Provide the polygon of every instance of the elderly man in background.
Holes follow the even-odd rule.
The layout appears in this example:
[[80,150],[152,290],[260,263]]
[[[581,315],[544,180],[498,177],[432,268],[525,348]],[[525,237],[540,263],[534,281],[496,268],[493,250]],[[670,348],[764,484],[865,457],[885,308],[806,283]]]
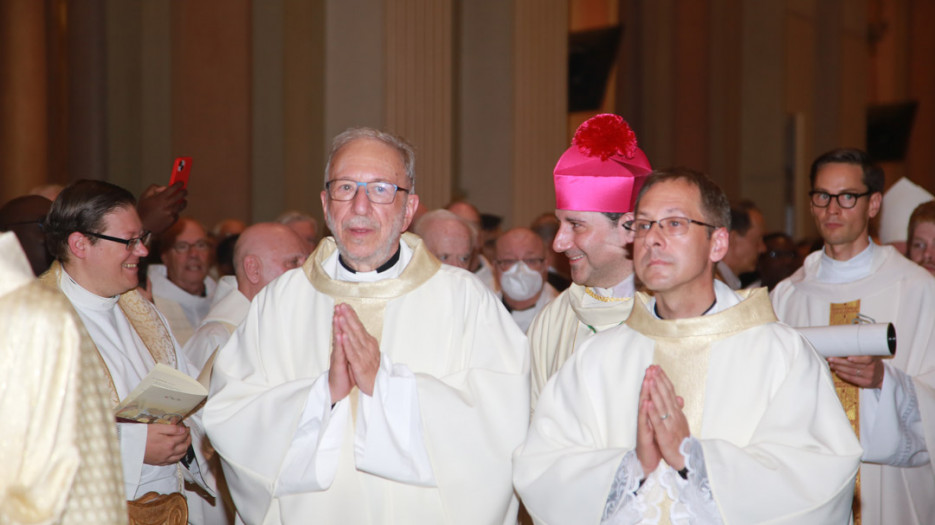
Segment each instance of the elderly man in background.
[[[57,260],[41,279],[48,285],[62,291],[74,307],[98,350],[100,361],[107,369],[110,401],[113,407],[126,397],[159,362],[193,377],[197,375],[171,336],[166,322],[153,305],[136,290],[138,282],[137,265],[148,253],[149,232],[144,230],[136,210],[134,197],[124,189],[106,182],[83,180],[66,187],[58,196],[44,222],[49,248]],[[195,451],[200,447],[200,429],[197,415],[187,420],[193,423],[192,431],[183,424],[163,424],[117,423],[126,499],[137,499],[151,491],[163,494],[181,492],[181,479],[203,484]],[[200,523],[196,505],[189,504],[192,523]],[[188,498],[200,497],[191,491]]]
[[309,253],[315,249],[321,237],[318,221],[310,215],[297,211],[287,211],[276,218],[276,222],[280,223],[287,226],[303,239],[307,246]]
[[533,409],[539,393],[547,381],[584,341],[596,333],[622,323],[630,313],[634,291],[633,266],[627,250],[633,236],[623,225],[630,218],[638,191],[651,168],[645,154],[637,147],[635,134],[619,115],[602,114],[586,121],[577,129],[572,145],[558,161],[554,170],[556,215],[562,223],[553,243],[554,250],[565,254],[569,261],[573,284],[542,310],[533,322],[528,333],[532,352],[531,371],[531,399]]
[[476,249],[477,233],[472,224],[444,208],[427,212],[417,221],[412,229],[413,233],[421,237],[427,249],[443,263],[468,270]]
[[196,220],[189,218],[182,218],[160,237],[160,258],[163,265],[151,265],[148,270],[148,276],[152,286],[152,295],[157,308],[168,319],[172,332],[179,344],[185,345],[210,309],[217,284],[208,274],[213,246],[203,226]]
[[514,483],[532,517],[542,523],[776,523],[815,524],[846,523],[861,450],[838,403],[827,367],[803,337],[777,321],[765,289],[738,293],[713,278],[714,265],[728,250],[729,205],[722,191],[703,174],[681,169],[654,173],[642,187],[631,226],[635,234],[633,259],[637,276],[654,295],[639,293],[627,322],[590,338],[543,389],[525,444],[514,455]]
[[[306,242],[287,226],[273,222],[253,224],[240,234],[234,249],[235,276],[225,276],[218,283],[218,292],[213,305],[192,337],[184,346],[184,350],[189,359],[199,370],[203,368],[215,350],[226,343],[230,336],[245,317],[254,296],[270,282],[285,272],[302,265],[308,256]],[[224,294],[220,291],[226,286],[232,288]]]
[[548,268],[546,264],[546,246],[535,232],[527,228],[514,228],[501,235],[496,242],[496,251],[494,271],[501,288],[502,302],[521,330],[526,331],[534,318],[558,293],[546,280]]
[[467,269],[475,274],[489,289],[494,290],[498,289],[491,262],[482,254],[482,240],[481,236],[482,228],[482,220],[481,215],[475,206],[464,200],[458,200],[446,205],[446,209],[462,219],[472,226],[472,230],[475,232],[473,242],[473,250],[469,264]]
[[935,311],[935,277],[906,259],[894,247],[877,245],[869,238],[869,221],[880,212],[885,175],[861,149],[836,149],[817,157],[810,169],[810,208],[825,247],[809,255],[795,274],[778,284],[771,294],[776,313],[782,321],[796,327],[854,324],[864,322],[893,323],[898,337],[898,350],[892,358],[862,355],[828,358],[839,396],[864,449],[854,509],[855,519],[864,525],[933,523],[935,516],[935,468],[930,458],[935,446],[935,352],[930,351],[935,337],[935,323],[930,313]]
[[205,418],[210,438],[222,458],[239,515],[246,523],[299,523],[313,519],[322,523],[513,524],[518,506],[512,489],[510,454],[525,435],[528,410],[528,348],[525,338],[483,283],[459,269],[438,263],[417,236],[404,233],[417,206],[413,148],[396,136],[369,128],[356,128],[336,136],[325,171],[326,181],[321,197],[327,223],[335,237],[324,239],[299,271],[288,272],[257,294],[244,322],[216,358]]

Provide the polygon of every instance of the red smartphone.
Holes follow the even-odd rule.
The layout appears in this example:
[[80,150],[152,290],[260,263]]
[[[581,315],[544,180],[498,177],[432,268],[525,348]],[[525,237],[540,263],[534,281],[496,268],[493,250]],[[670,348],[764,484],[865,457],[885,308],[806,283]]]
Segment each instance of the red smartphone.
[[191,157],[177,157],[174,162],[169,183],[170,186],[177,182],[181,181],[183,185],[183,189],[187,189],[187,187],[191,166]]

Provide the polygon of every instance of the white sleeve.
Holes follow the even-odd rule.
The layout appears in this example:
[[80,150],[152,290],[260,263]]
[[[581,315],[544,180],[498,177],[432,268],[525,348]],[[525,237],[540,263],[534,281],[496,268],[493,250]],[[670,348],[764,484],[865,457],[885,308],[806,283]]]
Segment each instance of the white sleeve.
[[638,495],[638,491],[644,480],[644,472],[634,450],[630,450],[623,457],[618,468],[611,486],[610,492],[606,500],[601,520],[601,525],[626,525],[637,524],[642,520],[645,510],[645,504]]
[[387,355],[382,353],[380,367],[375,379],[373,396],[360,395],[358,417],[354,442],[356,465],[359,470],[397,481],[422,486],[437,486],[423,437],[420,406],[416,378],[406,365],[392,365]]
[[232,334],[221,322],[210,322],[201,326],[188,341],[184,346],[181,353],[186,356],[188,360],[194,367],[199,374],[203,368],[207,361],[215,350],[226,343]]
[[[705,523],[714,525],[724,523],[710,489],[702,448],[698,439],[687,437],[681,444],[680,451],[688,468],[688,478],[684,479],[673,469],[660,465],[654,476],[666,489],[669,494],[676,493],[679,505],[672,506],[670,518],[675,522]],[[624,455],[616,474],[604,510],[601,523],[608,525],[625,525],[641,523],[648,514],[649,507],[658,507],[658,502],[647,501],[640,488],[645,480],[642,468],[633,449]]]
[[285,455],[274,496],[281,496],[312,491],[320,491],[329,488],[336,475],[344,433],[349,415],[350,399],[344,398],[332,408],[327,370],[312,385],[294,437]]
[[880,389],[860,389],[860,443],[864,450],[862,461],[902,467],[915,467],[927,464],[931,461],[926,445],[917,396],[910,376],[888,363],[884,363],[884,379]]
[[678,499],[683,504],[692,523],[722,524],[723,520],[718,509],[711,490],[702,448],[698,440],[690,436],[682,441],[680,451],[688,468],[687,480],[677,479],[680,489]]
[[148,430],[148,425],[136,423],[117,423],[117,427],[126,496],[127,500],[136,499],[136,492],[141,480]]

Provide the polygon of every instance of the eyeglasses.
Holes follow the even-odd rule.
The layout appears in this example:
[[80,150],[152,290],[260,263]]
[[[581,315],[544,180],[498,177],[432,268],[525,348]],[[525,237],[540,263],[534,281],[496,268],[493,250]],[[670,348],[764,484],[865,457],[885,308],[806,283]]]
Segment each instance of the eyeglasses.
[[658,224],[662,234],[666,236],[681,236],[686,234],[691,224],[696,224],[717,230],[717,226],[692,219],[684,217],[668,217],[657,220],[638,219],[625,222],[624,227],[633,232],[638,239],[644,237],[651,231],[653,224]]
[[128,239],[124,239],[106,235],[90,232],[81,232],[85,235],[125,245],[128,251],[133,251],[140,245],[148,247],[152,237],[151,231],[144,231],[139,237],[135,237]]
[[362,182],[345,179],[337,179],[326,182],[325,187],[330,199],[337,201],[351,201],[356,195],[358,190],[361,186],[365,187],[365,192],[370,202],[380,204],[388,204],[393,202],[397,191],[409,192],[410,189],[400,187],[394,184],[380,181]]
[[172,245],[172,249],[177,253],[184,253],[188,252],[192,247],[199,251],[207,251],[211,245],[205,240],[198,240],[197,242],[191,243],[183,241],[179,241]]
[[836,200],[839,207],[843,209],[850,209],[854,208],[859,198],[870,195],[874,192],[868,191],[863,193],[845,192],[838,194],[831,194],[827,192],[814,190],[809,192],[812,205],[819,208],[825,208],[829,206],[832,198]]
[[[541,257],[536,258],[526,258],[520,260],[528,267],[536,270],[541,269],[543,262],[544,264],[545,259]],[[495,262],[501,271],[507,271],[520,261],[517,259],[499,259]]]

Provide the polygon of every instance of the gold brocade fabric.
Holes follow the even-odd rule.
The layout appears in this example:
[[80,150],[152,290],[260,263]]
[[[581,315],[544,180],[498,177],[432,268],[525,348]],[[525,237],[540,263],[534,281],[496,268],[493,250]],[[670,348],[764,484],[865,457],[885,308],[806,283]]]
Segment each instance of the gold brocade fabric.
[[[155,361],[176,368],[176,358],[175,349],[168,328],[162,321],[154,305],[145,299],[137,290],[133,289],[121,295],[118,300],[118,304],[145,345]],[[39,278],[43,283],[58,290],[62,269],[61,264],[55,260],[48,271]],[[108,368],[98,352],[99,364],[109,381],[112,406],[116,408],[120,400]]]
[[[413,251],[412,259],[400,275],[396,278],[370,282],[346,282],[333,279],[323,270],[322,263],[338,249],[332,237],[321,240],[316,250],[303,266],[303,270],[314,288],[332,298],[336,304],[345,303],[351,306],[369,334],[380,342],[382,336],[385,307],[388,301],[403,295],[420,286],[435,274],[442,264],[425,249],[420,237],[406,233],[401,238]],[[357,389],[356,386],[349,395],[352,411],[356,419]]]
[[[841,379],[837,374],[833,374],[835,389],[853,429],[859,439],[859,388]],[[830,304],[829,325],[846,325],[856,323],[860,313],[860,299],[844,303],[834,303]],[[860,512],[861,507],[860,500],[860,473],[858,469],[855,485],[855,492],[852,506],[854,525],[860,525],[861,521]]]
[[127,520],[119,445],[97,350],[64,294],[37,281],[27,264],[25,275],[10,274],[14,267],[7,263],[19,256],[26,259],[17,246],[11,248],[5,235],[0,235],[0,338],[0,361],[5,365],[0,372],[0,417],[4,422],[0,450],[0,523],[126,524]]
[[[717,313],[693,318],[670,320],[657,319],[649,310],[650,298],[646,293],[637,292],[635,306],[627,322],[628,326],[654,341],[653,362],[661,367],[672,382],[677,394],[683,398],[685,405],[683,411],[689,424],[691,435],[700,435],[703,416],[706,382],[711,344],[753,327],[777,321],[766,287],[752,290],[741,290],[734,292],[744,298],[740,304]],[[672,503],[666,494],[661,505],[660,523],[669,523],[669,509]]]

